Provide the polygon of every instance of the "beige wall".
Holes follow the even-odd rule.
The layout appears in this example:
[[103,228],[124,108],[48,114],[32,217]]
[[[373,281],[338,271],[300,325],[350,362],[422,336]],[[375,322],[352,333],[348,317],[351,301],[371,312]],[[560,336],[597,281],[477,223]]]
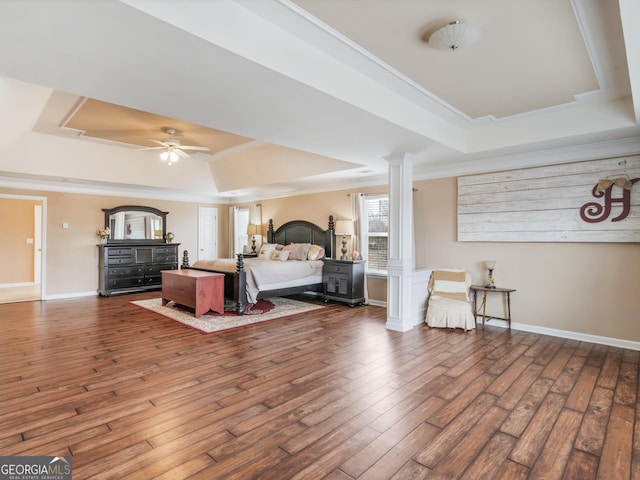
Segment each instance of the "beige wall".
[[378,275],[370,275],[367,279],[367,284],[368,294],[369,300],[373,303],[381,303],[386,304],[387,300],[387,284],[386,277]]
[[[474,283],[482,284],[486,282],[485,260],[494,258],[497,262],[494,274],[497,285],[517,289],[512,295],[512,314],[514,322],[553,329],[635,341],[640,341],[640,277],[640,246],[636,244],[598,243],[526,243],[458,242],[456,228],[457,204],[456,178],[414,182],[416,190],[414,194],[415,264],[417,268],[456,267],[466,268],[472,275]],[[290,220],[304,218],[324,227],[328,215],[333,214],[336,219],[351,217],[349,190],[262,201],[264,222],[273,217],[276,226]],[[369,277],[368,283],[370,299],[382,302],[387,301],[386,278]],[[502,317],[504,311],[501,296],[495,295],[489,303],[489,312]],[[364,193],[385,193],[386,185],[360,190]]]
[[[167,231],[172,231],[175,235],[174,242],[179,243],[180,260],[184,249],[189,250],[191,257],[196,253],[198,226],[198,206],[218,207],[219,221],[219,251],[226,251],[227,246],[226,227],[228,223],[228,205],[202,204],[160,200],[147,200],[135,198],[36,191],[29,191],[0,188],[0,193],[19,195],[41,196],[47,199],[47,215],[45,252],[46,256],[46,268],[45,291],[48,296],[90,292],[98,289],[98,255],[96,230],[104,224],[104,213],[101,208],[111,208],[122,205],[145,205],[169,212],[167,219]],[[62,223],[67,223],[70,227],[63,230]]]
[[[333,192],[310,194],[262,201],[263,220],[266,224],[269,219],[273,219],[275,228],[291,220],[304,219],[326,229],[329,215],[333,215],[335,220],[352,219],[350,191],[342,190]],[[369,300],[380,303],[385,303],[387,299],[386,284],[386,277],[372,276],[367,279]],[[386,186],[359,189],[359,193],[386,193]],[[341,247],[338,240],[337,250]]]
[[[471,272],[475,284],[487,281],[483,261],[492,258],[497,261],[495,275],[497,285],[518,289],[512,296],[512,312],[514,322],[536,326],[636,341],[640,341],[640,298],[638,294],[640,265],[640,247],[636,244],[592,243],[523,243],[456,242],[456,178],[415,182],[414,204],[416,243],[415,263],[417,268],[462,267]],[[0,188],[0,193],[44,196],[48,199],[47,248],[47,295],[92,291],[97,288],[97,255],[95,231],[104,221],[102,209],[127,204],[146,205],[168,211],[167,228],[176,234],[176,242],[181,243],[180,254],[185,249],[195,253],[197,245],[197,203],[163,201],[32,191],[20,191]],[[346,190],[261,201],[264,223],[273,218],[276,227],[288,221],[303,218],[324,227],[330,214],[337,220],[351,217],[351,201]],[[219,251],[222,256],[227,250],[228,205],[201,205],[219,207]],[[369,293],[372,300],[386,301],[386,282],[383,277],[370,278]],[[488,306],[493,313],[503,314],[497,295]],[[387,186],[359,190],[365,193],[384,193]],[[70,228],[63,231],[61,222],[69,222]]]
[[334,220],[351,218],[351,206],[350,199],[347,195],[348,191],[331,192],[303,195],[262,201],[263,222],[267,223],[269,219],[273,219],[275,228],[291,220],[304,219],[309,221],[323,228],[327,228],[328,219],[329,215],[334,215]]
[[[463,267],[472,273],[474,283],[486,283],[486,272],[483,262],[488,259],[496,259],[495,285],[518,289],[512,296],[512,321],[536,326],[635,341],[640,341],[640,296],[637,291],[640,286],[640,246],[636,244],[598,243],[522,243],[456,242],[456,220],[457,190],[455,178],[416,182],[414,186],[419,190],[414,194],[416,245],[416,265],[420,267]],[[502,311],[502,306],[493,301],[488,305],[498,316]]]

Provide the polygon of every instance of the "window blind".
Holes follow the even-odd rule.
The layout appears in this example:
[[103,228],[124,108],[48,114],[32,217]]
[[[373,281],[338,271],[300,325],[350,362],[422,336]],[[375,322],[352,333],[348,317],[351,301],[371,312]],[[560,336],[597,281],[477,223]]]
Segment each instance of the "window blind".
[[378,196],[374,197],[366,198],[365,203],[367,212],[368,226],[368,262],[367,266],[368,270],[386,271],[388,256],[389,209],[389,201],[387,196],[383,197]]

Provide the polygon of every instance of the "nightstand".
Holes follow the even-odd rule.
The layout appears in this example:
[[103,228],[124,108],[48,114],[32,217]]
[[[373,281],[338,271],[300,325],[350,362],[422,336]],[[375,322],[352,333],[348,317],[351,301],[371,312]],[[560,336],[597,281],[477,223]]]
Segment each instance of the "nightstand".
[[325,301],[334,300],[349,304],[351,306],[364,304],[365,300],[364,293],[365,271],[365,266],[366,262],[363,260],[350,261],[333,259],[324,259],[323,278],[323,296]]

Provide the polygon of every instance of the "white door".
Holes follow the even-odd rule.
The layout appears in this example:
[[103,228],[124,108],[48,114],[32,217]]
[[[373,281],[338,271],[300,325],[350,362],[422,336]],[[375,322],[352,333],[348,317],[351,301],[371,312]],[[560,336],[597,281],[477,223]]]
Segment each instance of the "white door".
[[218,238],[218,209],[210,207],[199,207],[198,240],[198,260],[213,260],[218,258],[217,240]]

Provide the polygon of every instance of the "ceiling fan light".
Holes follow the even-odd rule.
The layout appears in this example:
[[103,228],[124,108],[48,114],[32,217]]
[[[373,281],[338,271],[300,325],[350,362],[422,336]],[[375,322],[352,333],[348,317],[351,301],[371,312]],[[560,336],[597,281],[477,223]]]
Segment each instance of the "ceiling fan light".
[[437,30],[429,37],[428,44],[434,48],[441,50],[449,50],[454,51],[460,48],[468,47],[473,44],[479,39],[481,32],[480,28],[465,22],[457,20]]
[[[147,140],[161,146],[144,148],[139,150],[159,150],[159,154],[162,161],[168,162],[169,165],[176,162],[182,158],[188,158],[189,154],[184,151],[187,150],[192,150],[200,152],[208,152],[210,151],[209,147],[204,147],[192,145],[188,145],[182,146],[179,140],[171,137],[161,141],[154,139],[149,139]],[[172,135],[176,132],[172,129],[166,129],[166,132]]]
[[165,150],[160,153],[160,157],[162,161],[168,161],[169,166],[173,163],[177,162],[180,158],[178,154],[173,148],[174,147],[169,147],[169,148]]

